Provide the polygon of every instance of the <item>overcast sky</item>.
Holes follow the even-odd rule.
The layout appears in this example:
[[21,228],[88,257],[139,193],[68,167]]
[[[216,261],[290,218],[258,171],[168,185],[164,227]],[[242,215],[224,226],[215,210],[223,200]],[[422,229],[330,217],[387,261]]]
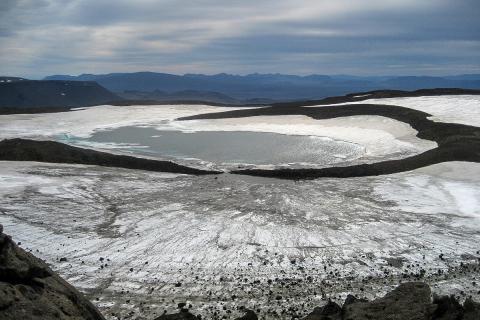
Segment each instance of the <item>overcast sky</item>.
[[68,74],[149,71],[176,73],[233,73],[240,74],[255,73],[391,75],[436,75],[470,73],[480,73],[480,0],[209,0],[14,0],[0,0],[0,75],[14,75],[37,78],[52,74]]

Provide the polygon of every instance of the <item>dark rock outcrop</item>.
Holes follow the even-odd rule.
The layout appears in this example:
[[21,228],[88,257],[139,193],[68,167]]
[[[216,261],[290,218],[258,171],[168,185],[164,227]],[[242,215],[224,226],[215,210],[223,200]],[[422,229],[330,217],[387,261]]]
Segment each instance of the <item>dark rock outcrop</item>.
[[76,147],[61,143],[52,141],[40,141],[16,138],[0,141],[0,160],[19,161],[32,161],[56,163],[66,163],[75,164],[96,165],[110,167],[115,167],[153,171],[200,175],[222,173],[217,171],[207,171],[180,165],[169,161],[162,161],[114,154]]
[[103,316],[83,295],[52,271],[44,262],[18,247],[9,236],[2,233],[3,229],[0,224],[0,319],[7,320],[41,320],[45,319],[82,320],[104,320]]
[[325,306],[321,307],[316,307],[308,316],[303,319],[305,320],[341,320],[342,318],[342,308],[337,304],[335,302],[329,301]]
[[254,311],[247,309],[246,311],[245,309],[245,313],[242,317],[235,319],[238,320],[257,320],[258,318]]
[[467,298],[463,305],[464,311],[463,320],[473,320],[480,319],[480,303],[474,301],[470,298]]
[[394,290],[388,293],[384,297],[368,302],[356,301],[344,306],[342,312],[344,316],[340,319],[357,320],[385,319],[398,320],[419,320],[430,319],[435,308],[431,301],[431,293],[430,288],[426,283],[413,282],[402,284]]
[[201,319],[186,310],[181,310],[180,312],[173,314],[164,314],[154,319],[156,320],[194,320]]
[[[181,310],[180,312],[172,314],[166,314],[162,315],[159,317],[155,318],[155,320],[192,320],[203,319],[199,316],[196,316],[186,310]],[[258,320],[258,318],[254,311],[250,310],[247,309],[242,317],[237,318],[234,320]]]
[[463,319],[464,310],[461,304],[452,296],[445,296],[441,297],[435,297],[433,302],[436,307],[433,313],[432,319],[439,319],[448,320]]
[[441,320],[467,320],[480,319],[480,304],[470,299],[466,300],[463,306],[453,297],[434,297],[432,302],[430,287],[426,283],[418,282],[411,282],[402,284],[392,291],[388,293],[382,298],[371,301],[361,299],[357,299],[349,295],[342,307],[333,302],[329,301],[325,306],[316,308],[303,320]]

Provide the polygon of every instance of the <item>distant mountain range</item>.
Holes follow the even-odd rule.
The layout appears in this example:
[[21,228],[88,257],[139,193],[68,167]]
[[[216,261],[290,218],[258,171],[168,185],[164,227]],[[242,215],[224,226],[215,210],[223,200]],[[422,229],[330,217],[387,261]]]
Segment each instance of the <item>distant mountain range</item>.
[[0,113],[16,113],[21,108],[23,112],[46,112],[46,108],[56,112],[60,108],[83,107],[102,104],[129,105],[136,104],[183,103],[205,103],[226,105],[269,104],[280,102],[315,100],[344,95],[355,92],[369,92],[377,90],[408,90],[444,88],[480,89],[480,75],[476,74],[441,77],[364,77],[344,75],[331,76],[321,75],[300,76],[276,74],[252,74],[244,76],[224,74],[210,75],[189,74],[180,75],[146,72],[136,73],[117,73],[102,75],[85,74],[78,76],[57,75],[47,77],[43,80],[31,80],[15,77],[0,77]]
[[47,76],[44,80],[95,81],[112,92],[127,98],[158,100],[198,100],[222,103],[248,103],[248,101],[257,101],[261,103],[272,101],[283,101],[316,99],[356,92],[388,89],[403,90],[411,90],[435,88],[451,88],[480,89],[480,74],[475,74],[439,77],[421,76],[381,77],[368,77],[344,75],[314,75],[302,76],[278,74],[252,74],[243,76],[239,75],[223,74],[212,75],[194,74],[176,75],[163,73],[145,72],[135,72],[137,73],[83,74],[78,76],[60,75]]
[[163,102],[186,101],[201,101],[218,104],[227,104],[231,105],[248,104],[267,104],[275,102],[275,100],[266,98],[248,99],[236,99],[221,93],[212,91],[185,90],[172,92],[170,93],[158,90],[150,92],[130,90],[126,90],[117,94],[124,99],[133,100],[151,100]]

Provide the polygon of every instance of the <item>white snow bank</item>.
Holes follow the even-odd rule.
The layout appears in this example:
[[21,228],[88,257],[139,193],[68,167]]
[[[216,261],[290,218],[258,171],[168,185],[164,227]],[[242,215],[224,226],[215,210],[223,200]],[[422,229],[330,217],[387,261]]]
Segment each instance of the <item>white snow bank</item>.
[[[396,98],[370,99],[361,101],[335,104],[330,104],[333,105],[358,104],[381,104],[401,106],[422,111],[433,115],[429,119],[439,122],[445,122],[456,123],[475,126],[480,126],[480,95],[447,95],[443,96],[410,97]],[[318,105],[310,107],[319,107]]]
[[376,99],[368,100],[366,101],[382,104],[392,104],[406,107],[422,111],[432,115],[431,120],[439,122],[450,122],[476,126],[480,126],[480,95],[459,95],[457,96],[444,96],[422,97],[397,98],[383,99]]
[[384,182],[376,186],[375,191],[381,198],[390,200],[396,202],[399,211],[407,211],[425,214],[430,214],[435,215],[442,214],[458,216],[473,217],[477,219],[475,223],[480,226],[480,163],[458,162],[447,162],[419,169],[406,173],[386,176]]
[[202,113],[207,113],[233,110],[236,108],[231,108],[202,105],[168,105],[146,106],[114,106],[104,105],[94,107],[78,109],[72,112],[32,114],[0,115],[0,138],[27,137],[49,137],[61,134],[68,134],[80,137],[87,137],[97,130],[102,130],[111,129],[124,126],[139,125],[149,125],[158,124],[172,120],[179,117],[189,116]]

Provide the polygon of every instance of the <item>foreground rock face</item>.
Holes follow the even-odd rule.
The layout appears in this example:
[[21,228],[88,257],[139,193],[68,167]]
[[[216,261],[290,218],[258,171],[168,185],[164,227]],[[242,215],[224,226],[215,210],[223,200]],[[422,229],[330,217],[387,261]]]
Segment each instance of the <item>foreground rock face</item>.
[[416,283],[415,282],[402,284],[393,291],[389,293],[384,297],[370,302],[366,302],[353,300],[349,304],[345,304],[343,308],[343,319],[397,319],[430,319],[435,306],[431,302],[431,294],[430,287],[424,283]]
[[0,224],[0,320],[20,319],[24,320],[37,319],[91,320],[104,319],[97,309],[74,288],[58,276],[42,261],[18,247],[9,236],[2,233],[3,228]]
[[348,296],[342,308],[334,302],[330,302],[322,308],[317,308],[303,320],[370,320],[374,319],[383,320],[412,320],[441,319],[445,320],[476,319],[480,319],[480,304],[476,303],[468,298],[463,306],[453,297],[448,297],[434,298],[432,303],[430,287],[426,284],[421,282],[412,282],[402,284],[394,290],[388,293],[385,297],[374,300],[370,302],[357,299],[352,296]]

